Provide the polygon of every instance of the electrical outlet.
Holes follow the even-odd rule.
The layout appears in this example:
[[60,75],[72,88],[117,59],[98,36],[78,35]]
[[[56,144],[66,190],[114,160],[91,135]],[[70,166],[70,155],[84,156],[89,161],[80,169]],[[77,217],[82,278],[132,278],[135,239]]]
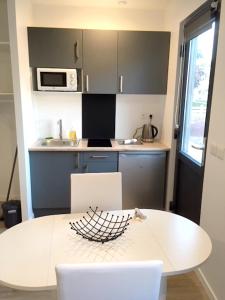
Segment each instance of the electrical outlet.
[[216,156],[217,152],[217,148],[216,144],[212,143],[210,146],[210,153],[214,156]]
[[148,113],[142,113],[141,116],[141,120],[142,120],[146,121],[148,118]]

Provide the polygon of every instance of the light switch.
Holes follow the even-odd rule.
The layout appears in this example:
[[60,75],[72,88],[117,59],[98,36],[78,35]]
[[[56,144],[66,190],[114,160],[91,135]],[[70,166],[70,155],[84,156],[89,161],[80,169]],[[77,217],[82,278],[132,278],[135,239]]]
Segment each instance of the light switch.
[[210,146],[210,153],[214,156],[222,160],[224,160],[225,156],[225,147],[224,147],[220,145],[218,145],[214,143],[213,142]]
[[217,157],[222,160],[224,160],[225,154],[225,148],[223,147],[218,146],[217,151]]
[[216,144],[212,143],[210,146],[210,153],[214,156],[218,155],[217,154],[217,148]]

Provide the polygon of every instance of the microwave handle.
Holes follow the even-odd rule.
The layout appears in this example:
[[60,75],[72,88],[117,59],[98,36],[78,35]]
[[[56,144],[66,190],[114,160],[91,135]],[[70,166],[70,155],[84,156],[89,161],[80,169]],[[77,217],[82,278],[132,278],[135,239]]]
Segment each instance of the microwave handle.
[[79,58],[80,57],[79,52],[79,44],[77,40],[74,45],[74,52],[75,60],[76,62]]

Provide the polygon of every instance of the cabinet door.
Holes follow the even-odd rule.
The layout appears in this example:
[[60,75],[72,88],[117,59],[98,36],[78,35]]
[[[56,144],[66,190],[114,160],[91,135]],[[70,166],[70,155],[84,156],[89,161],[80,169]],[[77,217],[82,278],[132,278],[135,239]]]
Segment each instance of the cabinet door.
[[83,60],[84,82],[84,92],[90,93],[113,94],[117,93],[117,31],[95,30],[83,30]]
[[82,68],[82,30],[71,29],[49,28],[28,27],[29,58],[31,67],[41,67],[64,68]]
[[113,172],[117,172],[118,170],[118,156],[117,152],[85,152],[87,153],[83,153],[83,162],[82,164],[84,173],[96,173]]
[[62,209],[66,212],[70,212],[70,177],[71,173],[80,173],[79,158],[79,152],[34,152],[30,152],[30,159],[31,181],[32,203],[33,209],[45,209],[51,214],[58,209]]
[[166,156],[165,152],[141,153],[129,152],[131,153],[120,153],[119,158],[119,171],[122,172],[122,182],[123,204],[123,209],[132,209],[136,207],[141,208],[160,209],[164,209],[164,201],[165,179],[165,170]]
[[170,39],[170,32],[148,32],[120,31],[118,33],[118,76],[120,92],[127,94],[166,94],[167,90],[167,83],[168,63]]

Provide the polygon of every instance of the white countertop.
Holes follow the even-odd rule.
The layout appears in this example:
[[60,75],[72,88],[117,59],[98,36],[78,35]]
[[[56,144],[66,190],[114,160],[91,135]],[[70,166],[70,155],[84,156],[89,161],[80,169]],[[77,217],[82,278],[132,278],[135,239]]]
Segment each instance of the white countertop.
[[79,145],[74,147],[72,146],[59,146],[55,147],[51,146],[42,146],[39,141],[30,147],[29,146],[29,151],[116,151],[120,152],[127,151],[169,151],[170,149],[168,146],[158,142],[148,143],[144,143],[141,145],[121,145],[115,140],[111,140],[112,146],[113,147],[87,147],[87,140],[83,139],[79,141]]
[[[87,241],[70,229],[69,221],[73,222],[82,218],[83,214],[70,214],[41,217],[21,223],[7,230],[0,235],[0,283],[10,287],[26,290],[39,290],[55,288],[56,284],[55,266],[60,263],[89,263],[93,262],[98,263],[107,262],[161,260],[163,261],[163,276],[173,275],[187,272],[194,269],[206,261],[210,254],[212,249],[212,245],[209,236],[202,228],[186,218],[168,212],[156,210],[141,210],[147,217],[145,220],[133,219],[124,234],[116,240],[110,241],[103,244]],[[130,212],[133,217],[134,211],[121,211],[114,212],[112,213],[126,215]]]

